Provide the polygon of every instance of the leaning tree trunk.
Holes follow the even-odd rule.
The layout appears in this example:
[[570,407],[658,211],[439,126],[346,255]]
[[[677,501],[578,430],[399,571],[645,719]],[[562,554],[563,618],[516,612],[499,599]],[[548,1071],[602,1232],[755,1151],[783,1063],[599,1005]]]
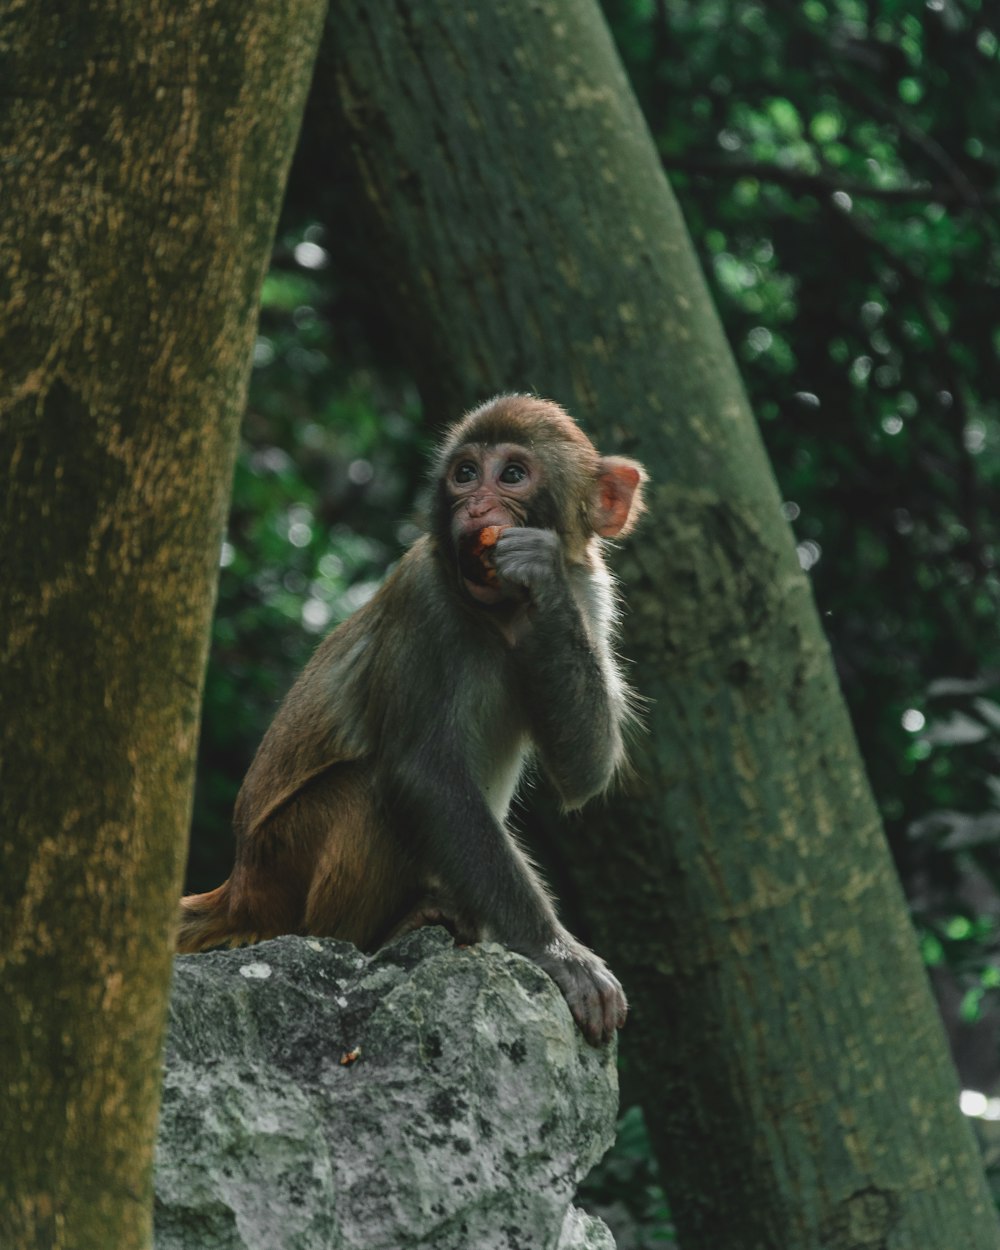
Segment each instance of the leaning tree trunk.
[[632,992],[635,1013],[623,1041],[641,1085],[684,1250],[833,1250],[951,1246],[996,1250],[998,1232],[972,1137],[958,1112],[954,1075],[806,580],[799,570],[765,453],[673,198],[594,0],[496,3],[334,0],[326,56],[357,191],[353,215],[384,264],[376,279],[430,393],[446,401],[437,418],[504,387],[535,388],[582,416],[603,447],[640,455],[656,482],[649,521],[619,562],[631,601],[624,648],[648,705],[648,733],[635,752],[640,781],[627,798],[591,815],[568,839],[593,936]]
[[0,514],[0,846],[0,1245],[7,1250],[65,1247],[104,1250],[151,1244],[151,1169],[175,910],[186,843],[201,688],[219,549],[264,270],[325,7],[320,0],[119,4],[33,2],[7,7],[0,156],[5,192],[0,248],[6,273],[0,367],[0,454],[7,479]]

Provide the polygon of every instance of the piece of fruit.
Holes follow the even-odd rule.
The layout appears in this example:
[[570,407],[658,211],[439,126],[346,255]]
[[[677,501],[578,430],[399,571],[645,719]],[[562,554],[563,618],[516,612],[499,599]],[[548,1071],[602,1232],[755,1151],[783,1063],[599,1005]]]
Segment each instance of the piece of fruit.
[[508,527],[495,525],[491,525],[480,530],[475,543],[472,547],[472,553],[478,561],[481,568],[484,584],[491,586],[499,586],[499,580],[493,562],[491,549],[495,546],[501,534]]

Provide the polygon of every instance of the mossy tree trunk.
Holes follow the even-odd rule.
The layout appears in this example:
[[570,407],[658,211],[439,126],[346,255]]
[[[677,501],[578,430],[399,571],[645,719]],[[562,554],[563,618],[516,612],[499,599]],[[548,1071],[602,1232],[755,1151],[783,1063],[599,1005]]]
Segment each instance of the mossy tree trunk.
[[152,1159],[175,908],[182,877],[203,672],[231,471],[255,331],[258,297],[325,8],[320,0],[114,3],[34,1],[6,6],[0,145],[5,207],[0,226],[4,319],[0,349],[0,454],[5,480],[0,514],[0,1237],[4,1250],[120,1250],[150,1245]]
[[676,205],[593,0],[496,3],[334,0],[321,89],[333,97],[355,187],[354,226],[368,242],[363,257],[442,419],[501,388],[538,389],[583,418],[602,447],[641,456],[654,476],[651,517],[616,563],[630,592],[625,644],[639,689],[650,698],[647,735],[634,752],[640,778],[631,795],[575,824],[563,838],[595,941],[631,991],[635,1013],[622,1042],[645,1105],[685,1250],[877,1250],[924,1250],[932,1244],[995,1250],[998,1232],[973,1140],[957,1108],[954,1075],[805,577],[799,569],[768,462]]

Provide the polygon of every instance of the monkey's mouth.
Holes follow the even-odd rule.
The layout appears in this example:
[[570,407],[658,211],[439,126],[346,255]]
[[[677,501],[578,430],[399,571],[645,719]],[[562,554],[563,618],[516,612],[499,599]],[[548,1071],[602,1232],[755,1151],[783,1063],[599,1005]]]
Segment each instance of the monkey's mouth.
[[480,530],[461,536],[457,546],[457,562],[461,581],[466,592],[477,602],[483,604],[494,604],[506,597],[492,562],[490,547],[485,549],[480,539]]
[[475,551],[475,534],[472,542],[463,541],[459,548],[458,557],[458,567],[463,579],[480,587],[498,587],[499,583],[496,572],[492,565],[486,563],[482,556]]
[[466,593],[478,603],[486,605],[495,604],[505,598],[505,593],[500,585],[495,573],[491,570],[493,575],[491,581],[482,568],[474,568],[468,565],[463,565],[460,560],[459,568],[460,580]]

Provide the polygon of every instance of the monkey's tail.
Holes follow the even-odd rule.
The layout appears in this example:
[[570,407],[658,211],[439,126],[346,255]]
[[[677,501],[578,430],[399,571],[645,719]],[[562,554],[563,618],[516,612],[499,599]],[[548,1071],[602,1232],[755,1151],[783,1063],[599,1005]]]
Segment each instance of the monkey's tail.
[[180,921],[176,945],[177,953],[193,953],[226,943],[237,944],[249,936],[235,930],[230,911],[230,884],[228,880],[220,886],[206,893],[185,896],[180,903]]

